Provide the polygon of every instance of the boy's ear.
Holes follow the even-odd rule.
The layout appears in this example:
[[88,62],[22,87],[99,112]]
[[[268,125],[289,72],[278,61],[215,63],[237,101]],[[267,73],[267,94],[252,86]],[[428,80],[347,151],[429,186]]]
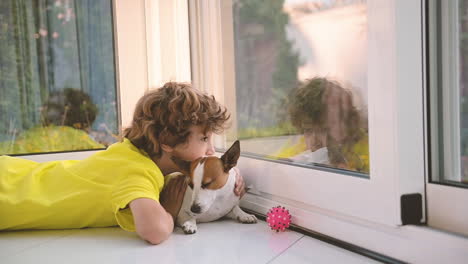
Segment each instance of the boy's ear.
[[168,145],[164,144],[160,144],[161,147],[163,151],[164,151],[169,153],[173,151],[173,148]]
[[238,160],[240,155],[240,143],[237,139],[230,148],[223,154],[221,158],[220,158],[223,164],[223,166],[224,172],[228,172],[232,167],[236,166]]
[[188,177],[190,174],[190,170],[191,162],[183,160],[177,157],[173,156],[171,156],[171,160],[175,163],[180,170],[180,172],[184,174],[184,175]]

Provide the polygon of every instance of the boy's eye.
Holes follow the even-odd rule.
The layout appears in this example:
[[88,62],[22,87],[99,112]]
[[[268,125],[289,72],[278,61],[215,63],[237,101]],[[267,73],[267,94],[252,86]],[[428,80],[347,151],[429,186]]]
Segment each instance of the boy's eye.
[[208,137],[206,136],[202,138],[202,141],[207,142],[208,141]]

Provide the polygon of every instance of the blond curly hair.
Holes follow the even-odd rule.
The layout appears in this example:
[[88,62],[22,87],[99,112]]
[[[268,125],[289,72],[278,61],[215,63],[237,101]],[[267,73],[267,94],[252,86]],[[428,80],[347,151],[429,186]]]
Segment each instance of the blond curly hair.
[[160,157],[162,153],[161,143],[173,147],[177,145],[186,143],[190,134],[190,128],[193,126],[202,126],[206,132],[220,133],[229,126],[227,122],[230,116],[226,108],[218,103],[213,96],[210,96],[195,89],[188,83],[168,82],[158,89],[152,90],[146,93],[138,102],[136,106],[131,125],[123,131],[123,137],[127,138],[137,147],[143,150],[151,157]]

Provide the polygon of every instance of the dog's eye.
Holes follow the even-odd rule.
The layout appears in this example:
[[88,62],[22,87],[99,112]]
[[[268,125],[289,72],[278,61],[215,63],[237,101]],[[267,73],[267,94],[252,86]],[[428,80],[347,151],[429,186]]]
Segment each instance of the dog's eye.
[[188,184],[191,189],[193,190],[193,183],[189,182],[191,183]]
[[208,187],[211,183],[212,182],[207,182],[209,183],[205,183],[203,184],[202,182],[201,188],[204,189]]

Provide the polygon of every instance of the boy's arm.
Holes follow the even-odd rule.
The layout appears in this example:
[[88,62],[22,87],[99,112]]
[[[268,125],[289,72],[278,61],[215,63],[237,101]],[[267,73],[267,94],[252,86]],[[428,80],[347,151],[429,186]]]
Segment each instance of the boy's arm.
[[145,198],[139,198],[130,202],[130,207],[133,216],[137,234],[143,239],[152,244],[159,244],[168,238],[172,232],[174,227],[173,217],[161,206],[161,204],[151,199]]
[[174,221],[178,214],[181,207],[187,186],[187,182],[185,177],[177,177],[166,185],[160,195],[160,203],[148,198],[142,198],[136,199],[129,203],[133,216],[137,234],[143,239],[153,244],[159,244],[168,238],[174,229]]

